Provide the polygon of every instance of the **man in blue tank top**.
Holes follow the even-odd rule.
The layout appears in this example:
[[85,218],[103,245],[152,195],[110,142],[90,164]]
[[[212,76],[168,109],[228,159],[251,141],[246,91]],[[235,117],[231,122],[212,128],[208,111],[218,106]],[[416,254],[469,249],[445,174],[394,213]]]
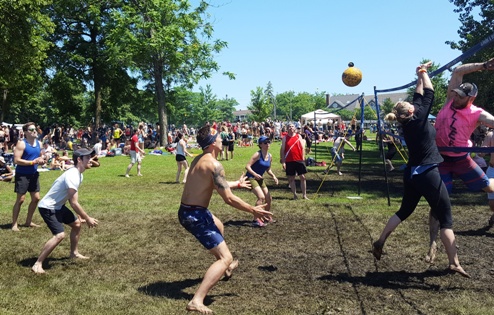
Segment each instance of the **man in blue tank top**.
[[14,191],[17,195],[16,201],[13,207],[12,231],[19,231],[18,222],[17,222],[21,207],[25,199],[26,192],[29,192],[31,196],[31,201],[28,207],[28,212],[25,225],[27,227],[39,227],[39,225],[33,223],[32,218],[35,210],[40,199],[40,195],[39,174],[37,170],[38,165],[43,165],[47,162],[41,156],[41,146],[37,138],[37,131],[35,123],[30,122],[23,125],[24,139],[18,139],[14,152],[14,163],[16,164],[15,179],[15,187]]

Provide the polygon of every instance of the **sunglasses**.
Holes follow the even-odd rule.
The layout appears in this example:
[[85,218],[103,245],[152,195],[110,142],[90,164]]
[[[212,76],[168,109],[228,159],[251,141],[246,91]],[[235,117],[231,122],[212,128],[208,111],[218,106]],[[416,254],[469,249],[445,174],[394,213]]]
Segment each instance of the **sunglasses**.
[[36,129],[34,128],[29,128],[26,130],[31,131],[36,131]]

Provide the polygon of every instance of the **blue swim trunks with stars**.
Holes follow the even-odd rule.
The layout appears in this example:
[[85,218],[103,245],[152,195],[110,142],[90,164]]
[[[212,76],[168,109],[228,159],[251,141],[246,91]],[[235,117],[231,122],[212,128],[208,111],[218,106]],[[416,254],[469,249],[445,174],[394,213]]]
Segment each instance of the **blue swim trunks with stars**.
[[198,206],[192,206],[181,204],[178,213],[178,217],[181,225],[195,237],[205,248],[209,250],[219,245],[224,239],[217,226],[215,225],[213,217],[210,211],[206,208]]

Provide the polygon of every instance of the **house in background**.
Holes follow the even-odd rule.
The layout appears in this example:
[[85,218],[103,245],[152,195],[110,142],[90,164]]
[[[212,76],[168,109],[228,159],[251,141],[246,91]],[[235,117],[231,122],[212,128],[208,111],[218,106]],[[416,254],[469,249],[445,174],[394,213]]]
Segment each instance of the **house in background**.
[[234,122],[241,121],[246,121],[249,115],[250,115],[253,113],[249,110],[237,110],[239,111],[234,111],[233,114],[234,118]]

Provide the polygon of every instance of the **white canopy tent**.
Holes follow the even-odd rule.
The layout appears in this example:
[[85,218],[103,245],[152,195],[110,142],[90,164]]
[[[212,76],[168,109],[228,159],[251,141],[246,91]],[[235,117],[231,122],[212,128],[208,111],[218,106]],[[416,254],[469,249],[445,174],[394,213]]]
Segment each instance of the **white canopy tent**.
[[301,121],[303,125],[315,120],[315,124],[316,123],[328,124],[329,120],[332,120],[333,122],[342,120],[341,119],[340,115],[330,113],[326,111],[319,109],[305,114],[301,116]]

